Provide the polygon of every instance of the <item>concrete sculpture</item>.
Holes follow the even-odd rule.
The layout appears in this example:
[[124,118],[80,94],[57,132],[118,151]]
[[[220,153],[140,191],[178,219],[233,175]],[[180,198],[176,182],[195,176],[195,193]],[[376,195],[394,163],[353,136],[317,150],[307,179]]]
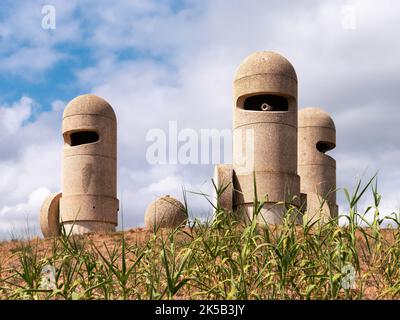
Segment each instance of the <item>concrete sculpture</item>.
[[58,236],[60,233],[59,209],[59,202],[62,195],[60,191],[59,193],[55,193],[48,196],[43,203],[40,212],[40,225],[42,232],[45,237],[49,237]]
[[[254,188],[254,180],[257,187],[257,195],[259,199],[265,198],[266,202],[261,211],[258,220],[262,223],[268,223],[277,224],[281,222],[286,207],[289,203],[302,210],[307,207],[306,200],[315,204],[315,197],[311,195],[311,189],[314,195],[324,196],[326,191],[334,185],[335,168],[330,160],[323,160],[319,172],[314,175],[308,172],[313,164],[308,162],[309,158],[305,159],[301,158],[301,175],[298,174],[298,137],[303,138],[303,133],[298,136],[297,85],[297,76],[294,68],[289,61],[277,53],[264,51],[251,54],[240,64],[236,72],[233,85],[234,106],[233,115],[233,165],[217,165],[215,169],[214,178],[217,187],[231,185],[221,196],[219,200],[221,206],[229,210],[237,210],[240,215],[251,218],[253,214]],[[324,131],[324,121],[328,120],[322,118],[313,122],[320,126],[319,131],[322,135],[318,147],[325,148],[334,145],[334,140],[322,137],[332,131]],[[329,208],[336,208],[334,191],[329,194]],[[311,134],[306,143],[311,143],[313,129],[306,129],[304,135]],[[245,139],[246,131],[251,133],[249,139]],[[318,183],[319,190],[315,193],[315,187]],[[305,180],[301,187],[301,180],[304,176]],[[304,143],[303,139],[299,145]]]
[[[237,68],[233,84],[233,163],[216,165],[214,179],[217,188],[226,187],[219,199],[219,206],[236,211],[245,218],[252,218],[255,192],[254,181],[257,187],[257,197],[266,201],[258,217],[259,222],[277,224],[281,222],[288,205],[295,205],[295,212],[303,211],[307,220],[324,217],[328,218],[337,216],[336,193],[336,161],[324,153],[336,147],[335,124],[326,112],[316,108],[307,108],[298,112],[297,92],[298,82],[294,67],[286,58],[274,52],[260,51],[249,55]],[[62,131],[64,140],[62,179],[62,192],[48,197],[43,204],[40,214],[40,223],[44,236],[54,236],[60,233],[61,226],[73,234],[102,231],[115,231],[119,204],[117,197],[117,125],[115,113],[110,105],[101,98],[90,94],[77,97],[68,104],[63,113]],[[145,215],[146,229],[173,228],[186,225],[187,213],[182,203],[170,196],[163,196],[149,205]]]
[[166,195],[157,199],[149,205],[146,211],[145,218],[145,228],[149,230],[157,230],[160,228],[174,228],[185,225],[187,221],[188,217],[187,212],[185,208],[181,202],[174,198],[168,195]]
[[[94,95],[89,94],[76,97],[66,107],[63,114],[62,130],[64,141],[62,172],[62,195],[59,199],[59,223],[63,225],[67,233],[78,234],[101,231],[114,231],[117,223],[119,204],[117,197],[117,167],[116,163],[117,147],[117,125],[115,113],[110,105],[103,99]],[[48,216],[54,215],[51,210],[47,210]],[[44,206],[42,215],[46,216],[46,210]],[[44,235],[49,234],[46,230],[42,229]]]
[[[234,104],[233,139],[233,160],[235,199],[234,206],[251,216],[252,212],[254,195],[254,171],[259,199],[268,194],[267,202],[262,209],[262,219],[269,223],[279,223],[284,209],[284,204],[276,204],[280,202],[299,204],[300,185],[297,169],[297,77],[294,69],[290,62],[280,55],[272,52],[263,51],[254,53],[245,59],[237,69],[233,85]],[[253,148],[252,157],[252,165],[249,170],[242,170],[243,151],[247,154],[249,148]],[[253,146],[245,144],[245,139],[239,138],[244,130],[253,130]],[[241,134],[235,133],[239,129]]]
[[298,172],[301,179],[300,188],[302,193],[307,194],[307,220],[324,219],[337,216],[336,193],[336,161],[331,157],[325,153],[330,150],[334,149],[336,145],[336,131],[334,122],[328,113],[318,108],[306,108],[299,111],[298,136]]

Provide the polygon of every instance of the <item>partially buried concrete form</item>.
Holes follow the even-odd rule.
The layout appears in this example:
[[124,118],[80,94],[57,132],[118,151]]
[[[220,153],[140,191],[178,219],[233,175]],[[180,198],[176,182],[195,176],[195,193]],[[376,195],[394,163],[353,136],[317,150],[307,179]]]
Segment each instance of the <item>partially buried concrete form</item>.
[[305,217],[309,222],[318,219],[326,220],[337,216],[338,210],[336,203],[336,160],[325,153],[336,147],[336,132],[335,125],[329,114],[319,108],[306,108],[299,111],[298,137],[298,170],[301,180],[301,192],[307,195],[307,208]]
[[43,203],[40,212],[40,226],[44,237],[51,237],[58,236],[60,233],[59,210],[59,202],[62,195],[60,191],[59,193],[55,193],[48,196]]
[[259,218],[260,222],[273,223],[280,223],[285,210],[285,204],[300,205],[300,179],[297,173],[297,77],[295,70],[289,61],[277,53],[264,51],[251,54],[240,64],[236,72],[233,85],[234,98],[233,145],[233,167],[234,173],[233,184],[236,191],[234,195],[234,208],[251,217],[253,213],[254,187],[254,177],[257,185],[257,195],[260,200],[267,194],[266,204],[261,210]]
[[166,195],[157,199],[150,204],[147,209],[145,215],[145,228],[152,231],[156,231],[161,228],[175,228],[183,226],[186,224],[188,217],[187,212],[183,204],[178,200],[168,195]]

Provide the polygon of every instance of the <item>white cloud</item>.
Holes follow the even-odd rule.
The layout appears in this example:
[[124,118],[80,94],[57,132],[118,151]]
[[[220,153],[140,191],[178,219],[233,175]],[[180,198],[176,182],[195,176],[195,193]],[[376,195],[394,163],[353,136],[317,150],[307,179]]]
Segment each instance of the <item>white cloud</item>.
[[32,111],[38,104],[29,97],[23,97],[11,106],[0,107],[0,121],[1,125],[0,146],[0,238],[9,235],[9,227],[18,230],[25,228],[27,216],[32,227],[38,225],[39,210],[42,199],[48,191],[55,192],[60,189],[61,157],[62,143],[60,131],[60,118],[64,104],[57,100],[53,105],[53,110],[40,114],[34,121],[26,121],[32,116]]
[[6,106],[0,107],[0,126],[5,129],[6,133],[14,134],[20,129],[24,121],[28,120],[31,115],[34,101],[28,97],[22,97],[19,101],[15,103],[11,106]]
[[0,233],[4,235],[11,232],[18,231],[19,233],[24,232],[27,228],[33,231],[38,231],[38,215],[35,213],[39,212],[41,206],[44,200],[51,192],[45,187],[41,187],[31,192],[28,196],[27,202],[18,203],[12,206],[4,206],[0,211]]
[[[43,72],[50,68],[57,62],[61,59],[65,57],[65,55],[60,53],[55,50],[50,48],[34,47],[28,48],[21,48],[16,51],[0,61],[0,70],[13,74],[20,75],[27,79],[34,80],[34,77],[37,76],[38,72]],[[32,57],[37,57],[33,60]]]

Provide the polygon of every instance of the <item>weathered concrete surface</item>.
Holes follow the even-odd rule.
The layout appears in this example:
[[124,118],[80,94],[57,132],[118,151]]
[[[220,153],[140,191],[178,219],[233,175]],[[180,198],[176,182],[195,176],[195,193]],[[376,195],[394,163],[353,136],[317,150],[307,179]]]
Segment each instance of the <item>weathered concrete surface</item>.
[[67,232],[73,227],[72,234],[80,234],[89,232],[108,231],[114,231],[117,223],[119,204],[117,197],[117,123],[115,114],[111,106],[103,99],[91,94],[86,94],[73,99],[67,106],[63,114],[62,132],[64,139],[62,174],[62,197],[60,203],[60,218]]
[[[243,61],[237,69],[233,85],[234,99],[234,112],[233,127],[234,131],[233,150],[234,188],[238,190],[235,194],[235,207],[251,208],[254,197],[254,171],[257,185],[257,194],[260,199],[268,194],[269,209],[263,210],[264,219],[273,223],[279,223],[282,215],[282,209],[277,210],[273,204],[283,201],[297,205],[300,205],[300,179],[297,173],[297,79],[295,70],[288,60],[275,52],[261,51],[252,54]],[[246,139],[246,130],[251,130],[253,137],[253,144]],[[243,159],[252,162],[243,164]]]
[[[289,220],[293,221],[297,223],[301,224],[303,220],[303,214],[299,211],[297,207],[292,206],[290,209],[283,203],[278,203],[266,202],[261,209],[258,214],[256,218],[258,223],[262,225],[269,224],[281,224],[283,219],[284,215],[287,215]],[[250,222],[254,217],[254,206],[251,202],[251,204],[246,204],[241,207],[239,212],[241,216],[245,217],[245,221]]]
[[185,208],[181,202],[174,198],[168,195],[166,195],[157,199],[149,205],[146,211],[145,218],[145,228],[151,230],[157,230],[160,228],[174,228],[185,225],[187,221],[188,217]]
[[[299,111],[298,146],[298,171],[301,178],[300,191],[307,194],[308,210],[308,217],[318,218],[317,212],[320,212],[320,218],[333,217],[337,216],[336,193],[336,160],[324,153],[336,147],[336,131],[334,123],[329,114],[319,108],[306,108]],[[326,204],[319,210],[321,200],[326,200]]]
[[307,205],[305,214],[303,216],[303,222],[314,222],[318,220],[319,222],[324,223],[328,222],[333,215],[333,213],[327,201],[318,194],[310,191],[307,195]]
[[59,204],[62,193],[58,192],[50,195],[44,201],[40,210],[40,225],[43,236],[47,238],[48,237],[58,236],[60,233],[59,210]]
[[219,164],[215,166],[214,175],[214,183],[218,191],[225,190],[220,194],[219,199],[217,199],[217,195],[214,190],[214,200],[215,206],[219,200],[219,205],[223,208],[230,211],[233,209],[233,169],[232,164]]

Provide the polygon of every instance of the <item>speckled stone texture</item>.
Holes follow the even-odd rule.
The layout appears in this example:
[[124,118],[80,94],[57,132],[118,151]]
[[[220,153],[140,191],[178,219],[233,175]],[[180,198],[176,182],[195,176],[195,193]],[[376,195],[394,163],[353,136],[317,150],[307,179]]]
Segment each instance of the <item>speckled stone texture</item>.
[[43,236],[47,238],[48,237],[58,236],[60,233],[59,210],[59,204],[62,193],[60,192],[49,195],[44,201],[40,210],[40,225]]
[[[289,61],[277,53],[266,51],[260,51],[250,55],[240,64],[236,72],[233,85],[234,101],[234,111],[233,128],[234,132],[233,145],[233,162],[234,176],[235,202],[234,207],[238,208],[243,207],[248,214],[252,215],[251,209],[254,197],[253,176],[254,170],[257,184],[257,194],[260,199],[266,195],[268,196],[268,205],[263,212],[263,220],[273,223],[279,223],[283,213],[283,209],[278,209],[274,204],[282,201],[300,205],[300,179],[297,172],[297,78],[295,70]],[[248,109],[246,105],[248,98],[262,96],[265,95],[276,97],[286,101],[286,110],[270,108],[264,108],[260,105],[258,109]],[[253,145],[249,145],[246,139],[237,139],[246,130],[252,130],[254,138]],[[243,153],[251,151],[252,163],[244,169],[242,163]]]
[[233,209],[233,168],[231,164],[220,164],[215,166],[214,177],[214,183],[218,190],[223,191],[218,200],[216,190],[214,190],[214,204],[217,205],[217,200],[219,201],[219,205],[223,208],[230,211]]
[[103,99],[91,94],[86,94],[73,99],[67,106],[63,114],[62,130],[64,141],[62,172],[62,197],[60,201],[60,218],[67,232],[73,227],[72,234],[79,234],[91,232],[114,231],[117,223],[119,204],[117,197],[117,123],[115,114],[110,104]]
[[[324,153],[336,147],[336,131],[334,123],[329,114],[319,108],[304,108],[299,111],[298,146],[298,171],[301,178],[301,192],[307,194],[307,217],[312,220],[319,219],[326,220],[326,217],[336,217],[338,210],[336,203],[336,160]],[[324,204],[321,209],[320,204],[325,200]]]
[[145,218],[145,228],[151,230],[155,231],[161,228],[174,228],[182,226],[186,224],[188,217],[185,208],[181,202],[174,198],[168,195],[166,195],[157,199],[149,205],[146,211]]

